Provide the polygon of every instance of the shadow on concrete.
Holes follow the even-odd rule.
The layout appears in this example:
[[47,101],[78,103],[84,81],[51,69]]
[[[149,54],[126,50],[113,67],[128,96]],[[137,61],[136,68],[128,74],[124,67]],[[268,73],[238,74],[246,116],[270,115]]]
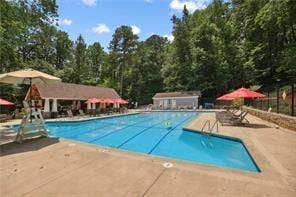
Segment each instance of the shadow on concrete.
[[257,129],[266,128],[271,128],[271,127],[264,124],[260,124],[248,123],[249,124],[242,125],[240,126],[251,128]]
[[15,154],[32,151],[36,151],[48,146],[55,144],[59,142],[59,138],[43,137],[37,137],[39,138],[35,138],[24,140],[23,143],[11,142],[0,146],[0,156],[3,156]]
[[264,124],[247,123],[241,124],[227,124],[223,123],[225,124],[221,126],[239,127],[243,127],[256,129],[269,128],[273,128]]

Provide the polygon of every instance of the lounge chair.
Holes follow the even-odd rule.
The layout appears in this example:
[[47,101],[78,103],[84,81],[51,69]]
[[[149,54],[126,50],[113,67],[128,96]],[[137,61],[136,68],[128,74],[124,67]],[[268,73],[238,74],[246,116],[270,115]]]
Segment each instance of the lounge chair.
[[86,115],[81,108],[80,110],[79,108],[79,112],[80,116],[85,116]]
[[74,117],[72,111],[73,110],[67,110],[67,113],[68,117],[74,118],[72,117]]
[[0,114],[0,122],[5,122],[11,119],[11,117],[9,115],[5,114]]
[[243,111],[238,115],[222,112],[217,112],[216,114],[216,118],[223,126],[224,124],[237,125],[244,124],[244,122],[248,123],[250,122],[246,119],[246,115],[249,113],[245,111]]

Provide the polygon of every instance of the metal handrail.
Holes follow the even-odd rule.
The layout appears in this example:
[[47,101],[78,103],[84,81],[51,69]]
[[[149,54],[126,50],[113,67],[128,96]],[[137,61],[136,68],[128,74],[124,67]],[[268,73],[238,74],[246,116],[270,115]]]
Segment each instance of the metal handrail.
[[208,126],[208,131],[210,131],[210,121],[208,120],[207,119],[203,126],[201,130],[201,132],[205,132],[204,129],[207,124]]
[[[216,125],[216,131],[218,134],[219,130],[218,125],[218,121],[215,121],[213,125],[212,126],[211,128],[211,124],[210,120],[206,120],[206,121],[203,126],[201,130],[201,132],[205,133],[209,133],[209,134],[213,133],[213,131]],[[207,132],[203,129],[208,125],[208,129]]]
[[216,132],[219,133],[218,125],[218,121],[215,121],[215,122],[210,130],[210,133],[212,133],[214,129],[214,128],[216,124]]

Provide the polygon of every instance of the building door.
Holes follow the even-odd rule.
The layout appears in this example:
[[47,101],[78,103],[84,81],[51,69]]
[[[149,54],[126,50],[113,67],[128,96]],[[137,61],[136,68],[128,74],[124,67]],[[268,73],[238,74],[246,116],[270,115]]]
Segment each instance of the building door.
[[164,109],[167,109],[168,107],[168,100],[164,100]]
[[176,107],[176,100],[173,100],[171,101],[172,109],[176,109],[177,105]]

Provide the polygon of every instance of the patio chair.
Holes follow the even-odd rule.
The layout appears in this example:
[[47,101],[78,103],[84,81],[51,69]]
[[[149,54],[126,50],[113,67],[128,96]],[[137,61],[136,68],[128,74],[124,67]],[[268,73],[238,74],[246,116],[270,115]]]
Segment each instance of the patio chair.
[[79,112],[80,116],[85,116],[86,115],[82,109],[79,109]]
[[5,114],[0,114],[0,122],[5,122],[9,120],[10,119],[9,115]]
[[239,125],[244,124],[244,122],[248,123],[250,122],[246,119],[246,115],[249,113],[247,111],[243,111],[238,115],[222,112],[217,112],[216,114],[216,118],[221,124],[222,125],[226,124],[235,125]]

